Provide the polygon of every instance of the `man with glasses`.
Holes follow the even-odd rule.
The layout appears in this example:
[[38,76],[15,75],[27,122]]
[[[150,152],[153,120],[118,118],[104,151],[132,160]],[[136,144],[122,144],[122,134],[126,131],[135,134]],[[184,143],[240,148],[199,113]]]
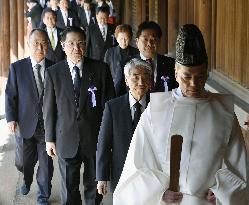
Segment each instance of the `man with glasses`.
[[152,21],[145,21],[138,26],[136,37],[136,44],[138,49],[140,53],[137,57],[151,64],[152,68],[151,88],[151,92],[166,92],[171,90],[177,87],[177,83],[175,79],[174,72],[174,59],[169,57],[158,54],[158,49],[160,44],[160,40],[162,33],[160,26],[156,23]]
[[28,44],[30,51],[30,57],[18,61],[10,65],[10,70],[8,80],[6,87],[6,102],[5,106],[6,114],[6,118],[10,132],[16,136],[19,139],[17,143],[17,149],[19,150],[17,158],[21,159],[18,163],[24,176],[23,183],[20,192],[23,196],[29,193],[33,178],[34,168],[38,160],[39,164],[36,176],[38,186],[37,201],[37,205],[48,205],[48,200],[51,193],[51,182],[53,171],[52,159],[47,155],[46,150],[42,108],[43,104],[43,85],[45,72],[46,68],[52,65],[52,62],[44,58],[48,49],[48,37],[46,31],[39,29],[35,29],[30,32]]
[[44,109],[46,148],[49,156],[58,156],[62,183],[61,198],[61,204],[82,205],[82,202],[79,189],[80,179],[80,168],[82,163],[84,163],[84,170],[83,179],[85,202],[86,205],[95,205],[96,191],[95,170],[95,160],[97,140],[100,125],[105,102],[114,96],[114,88],[112,78],[108,66],[101,62],[84,57],[86,45],[85,42],[86,37],[84,31],[79,28],[71,27],[64,31],[61,41],[67,58],[48,69],[45,82]]

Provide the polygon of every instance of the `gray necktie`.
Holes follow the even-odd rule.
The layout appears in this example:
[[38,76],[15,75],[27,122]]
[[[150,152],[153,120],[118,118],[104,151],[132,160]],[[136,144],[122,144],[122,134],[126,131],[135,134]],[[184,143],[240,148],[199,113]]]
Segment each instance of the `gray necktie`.
[[42,94],[43,90],[43,85],[41,73],[41,66],[40,64],[36,64],[35,67],[34,71],[34,75],[36,83],[37,89],[39,94],[39,98]]

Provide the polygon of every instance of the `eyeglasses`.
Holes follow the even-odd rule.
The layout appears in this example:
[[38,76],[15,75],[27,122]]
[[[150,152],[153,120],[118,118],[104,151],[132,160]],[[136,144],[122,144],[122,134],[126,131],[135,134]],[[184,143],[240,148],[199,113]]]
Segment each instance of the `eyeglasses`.
[[71,48],[74,48],[75,46],[78,47],[85,47],[86,43],[85,41],[80,41],[76,42],[72,41],[67,41],[69,42],[65,42],[65,46],[66,45]]

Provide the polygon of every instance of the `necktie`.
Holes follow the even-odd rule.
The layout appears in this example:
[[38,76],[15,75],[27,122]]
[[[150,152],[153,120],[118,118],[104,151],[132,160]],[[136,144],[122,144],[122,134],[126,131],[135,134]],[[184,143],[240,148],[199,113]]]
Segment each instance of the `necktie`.
[[52,31],[50,37],[51,46],[54,51],[55,48],[55,42],[54,35],[54,31]]
[[104,42],[106,40],[105,29],[105,27],[102,27],[101,30],[102,35]]
[[79,102],[80,92],[81,80],[80,75],[80,71],[78,67],[76,65],[75,67],[74,65],[73,70],[75,73],[73,81],[74,86],[75,102],[77,109],[79,106]]
[[35,67],[34,71],[34,75],[35,79],[38,92],[40,98],[41,94],[42,96],[43,88],[43,84],[41,74],[41,66],[40,64],[36,64]]
[[86,11],[87,23],[89,26],[90,22],[90,12],[88,11]]
[[146,62],[151,65],[152,69],[151,82],[151,89],[153,92],[155,84],[154,79],[154,70],[153,65],[153,61],[150,57],[150,59],[146,59]]
[[139,122],[139,121],[141,114],[141,104],[137,101],[134,105],[135,111],[134,113],[133,126],[134,131],[136,127],[138,122]]

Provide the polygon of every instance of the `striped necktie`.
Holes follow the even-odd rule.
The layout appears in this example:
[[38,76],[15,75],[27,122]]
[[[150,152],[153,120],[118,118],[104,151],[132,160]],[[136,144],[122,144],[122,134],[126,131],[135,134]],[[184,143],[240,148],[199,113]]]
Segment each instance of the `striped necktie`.
[[34,71],[34,75],[35,79],[38,92],[39,96],[39,98],[42,94],[43,90],[43,85],[41,73],[41,66],[40,64],[36,64],[34,68],[35,68]]

